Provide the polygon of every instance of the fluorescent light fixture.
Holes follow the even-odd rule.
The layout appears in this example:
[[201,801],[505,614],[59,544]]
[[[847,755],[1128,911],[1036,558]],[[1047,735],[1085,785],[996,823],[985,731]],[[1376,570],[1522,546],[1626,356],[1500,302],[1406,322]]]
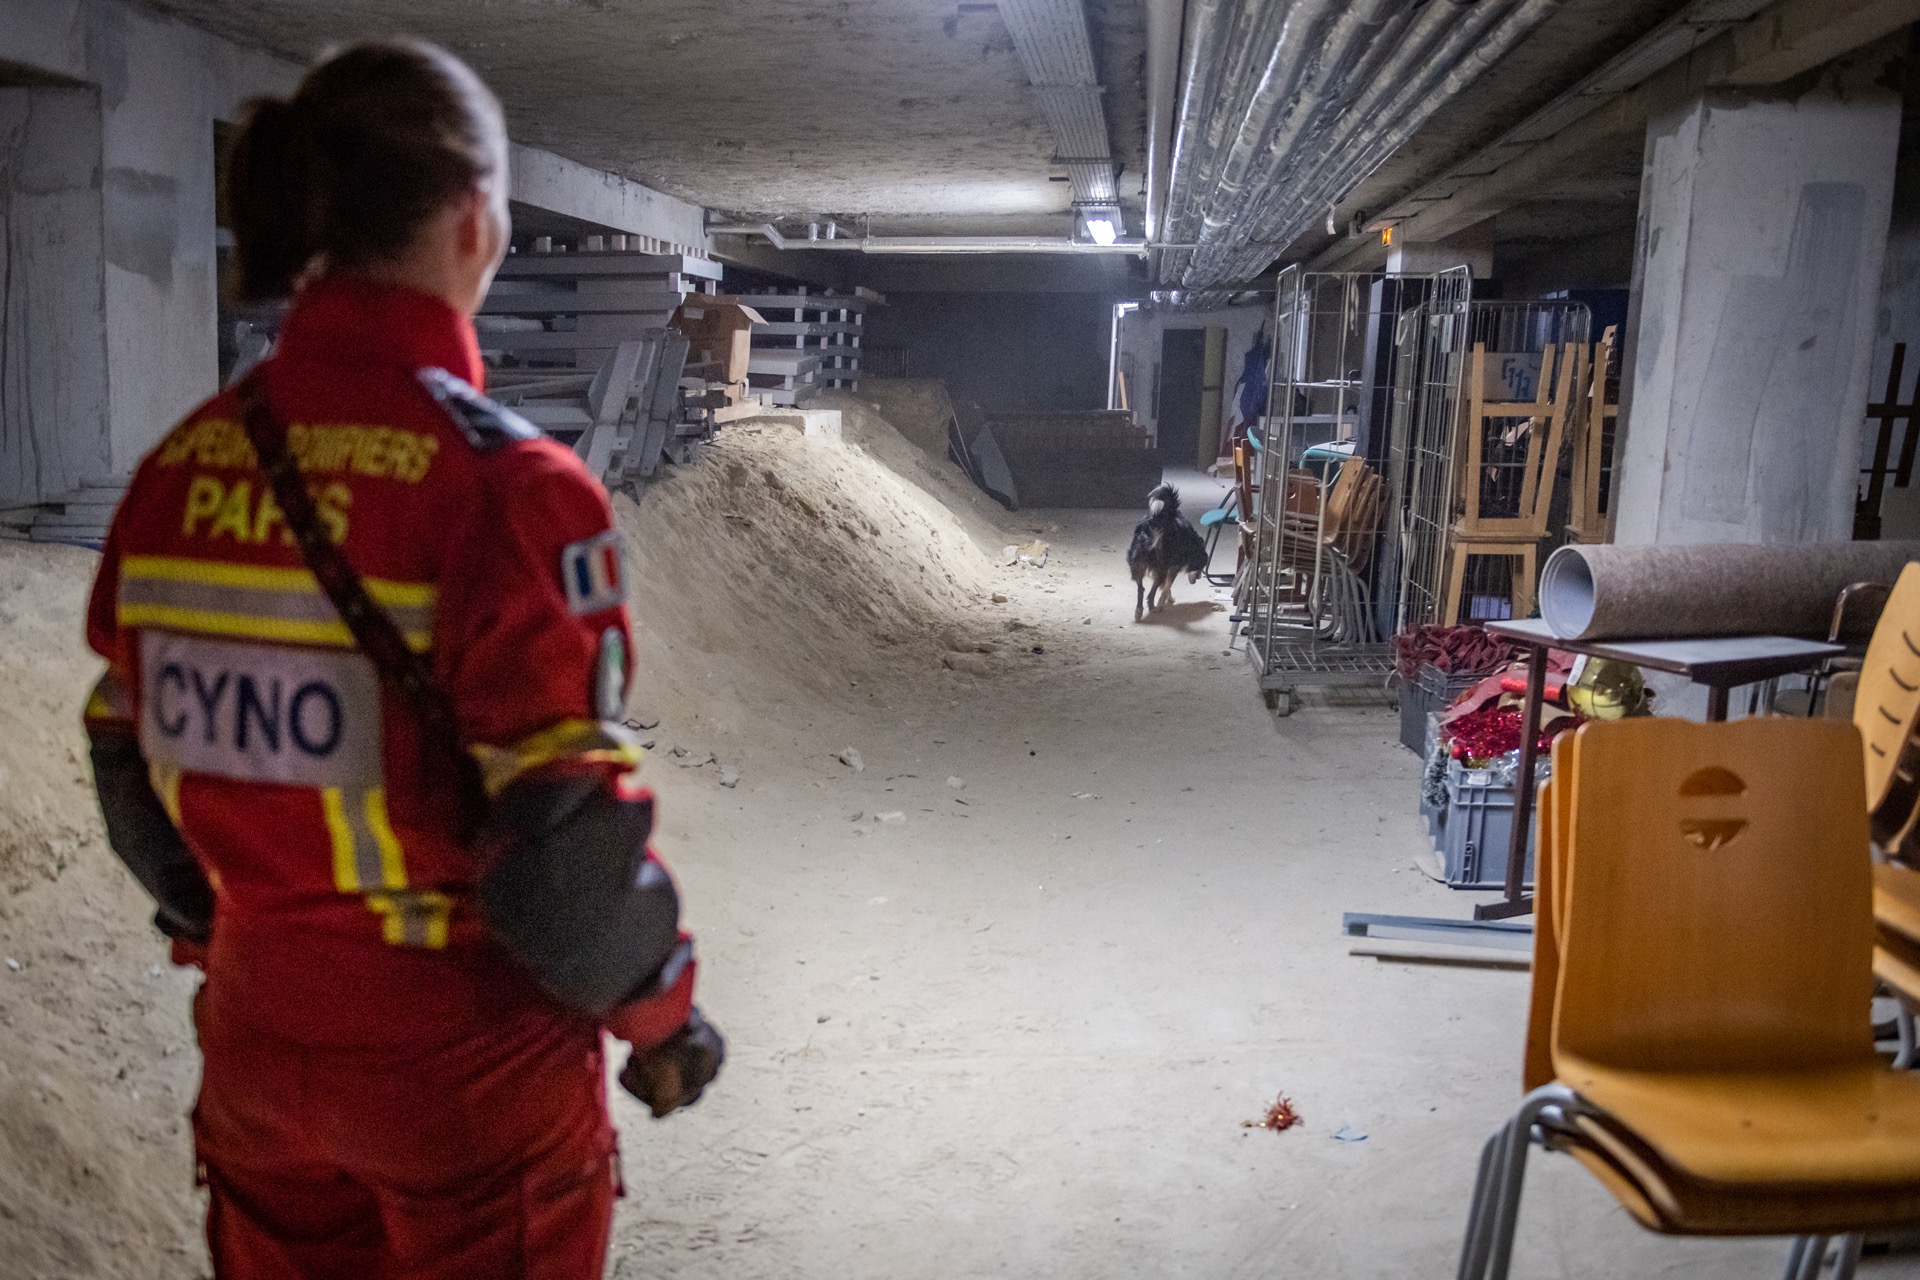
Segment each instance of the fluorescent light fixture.
[[1117,228],[1113,219],[1104,217],[1089,217],[1085,223],[1087,233],[1095,243],[1104,246],[1114,244],[1118,236]]

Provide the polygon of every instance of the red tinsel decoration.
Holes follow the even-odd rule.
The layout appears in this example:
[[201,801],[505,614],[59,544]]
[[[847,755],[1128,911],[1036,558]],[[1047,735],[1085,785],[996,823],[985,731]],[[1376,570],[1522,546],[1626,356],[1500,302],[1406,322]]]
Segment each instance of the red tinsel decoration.
[[[1452,757],[1468,762],[1487,761],[1518,750],[1521,744],[1520,710],[1511,708],[1489,707],[1457,717],[1446,725]],[[1546,722],[1541,728],[1536,745],[1539,751],[1548,751],[1555,736],[1578,723],[1577,716],[1560,715]]]
[[1275,1102],[1268,1106],[1260,1120],[1242,1121],[1242,1128],[1261,1128],[1279,1132],[1284,1131],[1300,1123],[1301,1119],[1287,1095],[1279,1095]]

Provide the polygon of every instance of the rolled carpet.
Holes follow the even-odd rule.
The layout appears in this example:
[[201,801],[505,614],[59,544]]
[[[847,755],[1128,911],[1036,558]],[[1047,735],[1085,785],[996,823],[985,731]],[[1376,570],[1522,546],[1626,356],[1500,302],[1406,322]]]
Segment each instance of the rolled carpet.
[[1760,634],[1826,636],[1839,592],[1853,583],[1875,582],[1891,586],[1907,562],[1920,559],[1920,542],[1850,542],[1802,545],[1713,544],[1674,546],[1566,545],[1552,553],[1541,574],[1539,596],[1542,617],[1557,638],[1572,640],[1641,639]]

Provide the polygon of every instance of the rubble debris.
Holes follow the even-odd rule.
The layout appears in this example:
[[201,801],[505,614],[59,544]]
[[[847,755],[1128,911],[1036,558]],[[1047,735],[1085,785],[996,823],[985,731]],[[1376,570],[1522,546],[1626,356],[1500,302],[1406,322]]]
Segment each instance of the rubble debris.
[[849,746],[837,753],[835,758],[858,773],[863,772],[866,767],[862,755],[856,748]]
[[721,786],[730,789],[736,787],[740,779],[740,771],[733,765],[722,765],[720,769],[719,782]]

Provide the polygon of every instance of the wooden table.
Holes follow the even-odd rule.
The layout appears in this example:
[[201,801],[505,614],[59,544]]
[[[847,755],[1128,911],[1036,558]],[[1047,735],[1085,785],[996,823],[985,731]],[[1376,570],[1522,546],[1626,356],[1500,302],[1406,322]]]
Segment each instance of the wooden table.
[[1534,774],[1548,650],[1627,662],[1643,668],[1679,675],[1708,688],[1708,720],[1725,721],[1731,688],[1805,670],[1846,651],[1843,645],[1781,636],[1710,637],[1686,639],[1577,641],[1555,638],[1542,619],[1488,622],[1487,633],[1525,646],[1528,652],[1528,681],[1521,717],[1521,732],[1504,900],[1475,907],[1475,920],[1500,920],[1533,912],[1533,900],[1524,892],[1526,856],[1535,797]]

